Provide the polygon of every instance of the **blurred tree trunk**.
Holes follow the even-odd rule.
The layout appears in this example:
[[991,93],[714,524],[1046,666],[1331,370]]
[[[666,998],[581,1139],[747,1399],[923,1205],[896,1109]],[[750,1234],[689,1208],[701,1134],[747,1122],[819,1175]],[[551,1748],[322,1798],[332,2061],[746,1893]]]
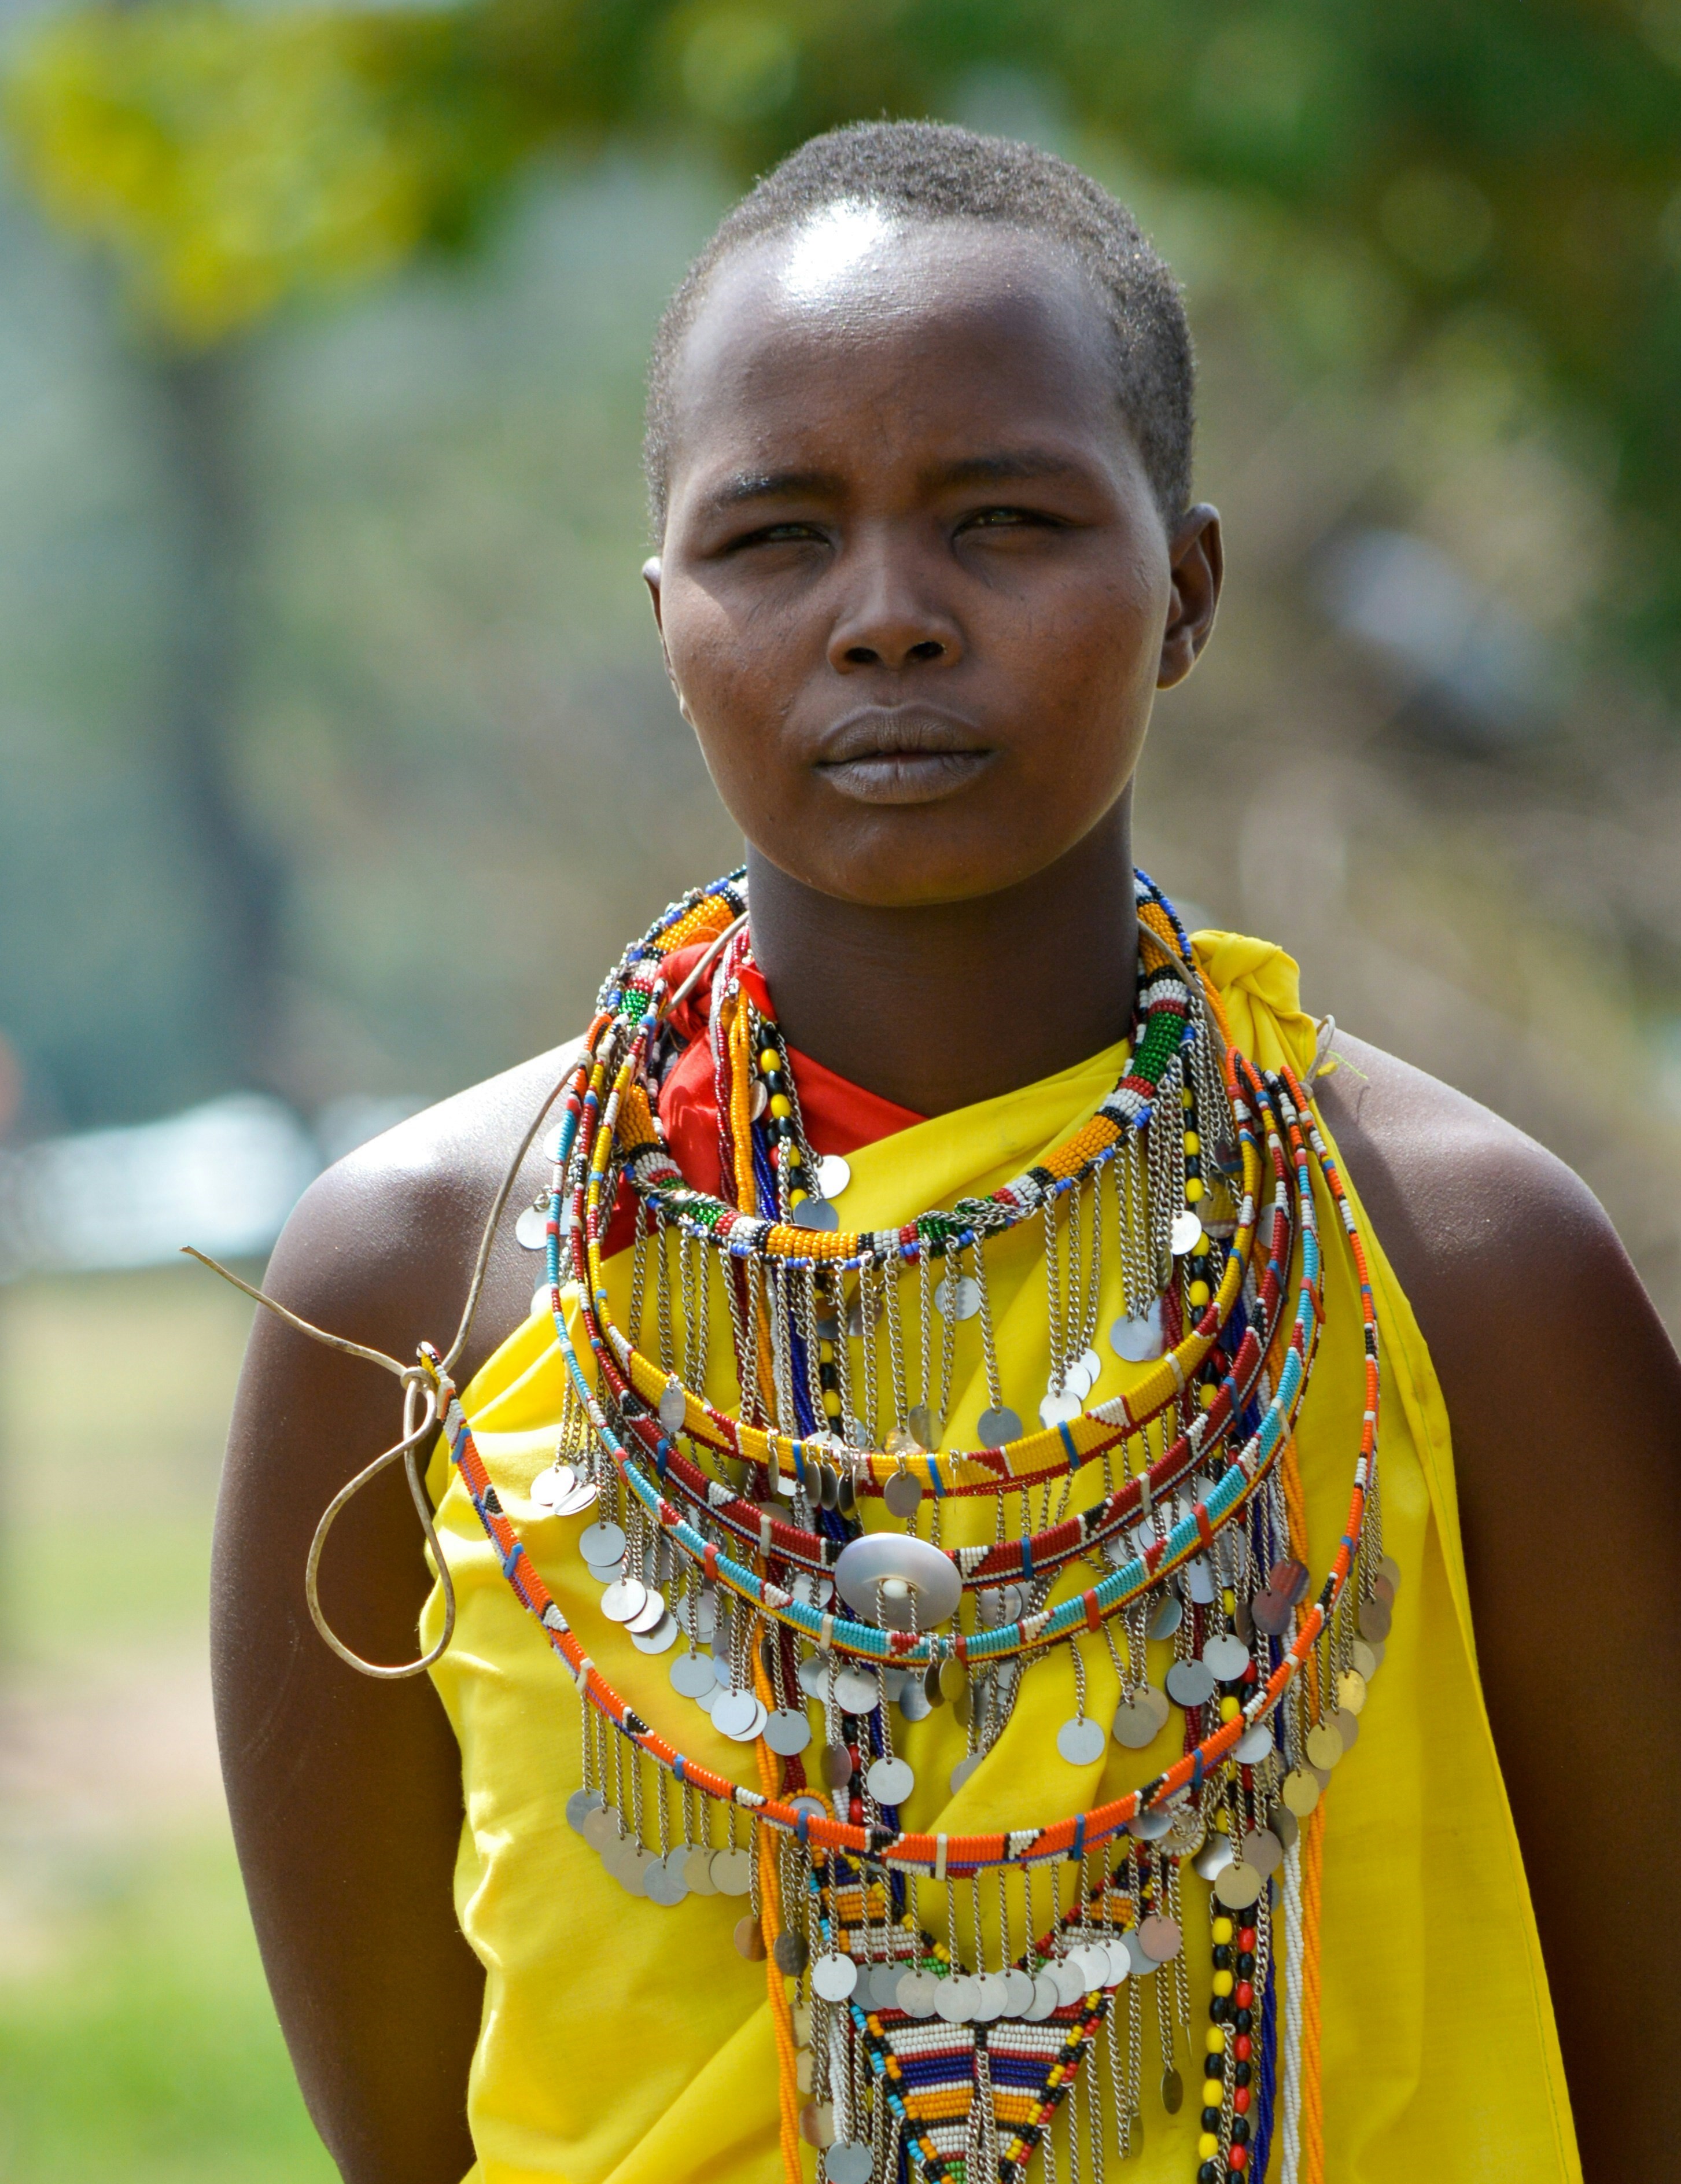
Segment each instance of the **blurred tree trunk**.
[[244,807],[236,755],[249,657],[249,585],[253,526],[242,441],[242,375],[239,352],[225,348],[158,357],[150,369],[162,418],[164,466],[174,503],[176,571],[173,628],[167,637],[158,744],[172,803],[203,878],[219,988],[212,1004],[231,1067],[247,1084],[264,1084],[272,1078],[286,874],[271,843]]

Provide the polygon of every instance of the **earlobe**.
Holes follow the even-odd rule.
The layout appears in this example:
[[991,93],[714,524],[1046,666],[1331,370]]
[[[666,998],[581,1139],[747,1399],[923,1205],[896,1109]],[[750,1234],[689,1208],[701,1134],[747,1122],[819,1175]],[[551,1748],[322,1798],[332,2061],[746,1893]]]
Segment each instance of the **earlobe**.
[[1223,578],[1223,546],[1218,511],[1205,504],[1190,509],[1177,528],[1170,545],[1172,592],[1167,621],[1164,632],[1157,688],[1170,688],[1188,677],[1212,632]]
[[648,558],[643,566],[641,574],[648,591],[652,607],[660,635],[663,665],[682,717],[693,729],[693,721],[684,694],[675,673],[665,638],[663,627],[661,588],[662,571],[660,558],[656,555]]

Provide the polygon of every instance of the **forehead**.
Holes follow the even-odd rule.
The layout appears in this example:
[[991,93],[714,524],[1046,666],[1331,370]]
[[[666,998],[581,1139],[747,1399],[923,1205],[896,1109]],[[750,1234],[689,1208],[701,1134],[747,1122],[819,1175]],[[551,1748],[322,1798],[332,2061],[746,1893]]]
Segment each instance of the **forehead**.
[[931,460],[1021,437],[1084,445],[1098,460],[1125,440],[1116,387],[1112,336],[1094,285],[1071,254],[1047,237],[973,222],[905,223],[870,207],[837,207],[790,232],[753,242],[719,266],[686,337],[674,373],[671,481],[735,464],[847,457],[879,467],[924,452]]

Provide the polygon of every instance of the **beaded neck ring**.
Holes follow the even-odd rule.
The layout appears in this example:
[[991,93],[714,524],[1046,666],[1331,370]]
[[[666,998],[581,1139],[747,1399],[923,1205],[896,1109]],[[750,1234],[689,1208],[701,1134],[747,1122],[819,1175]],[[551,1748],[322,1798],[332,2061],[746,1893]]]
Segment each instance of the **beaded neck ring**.
[[[704,1766],[625,1702],[553,1598],[481,1459],[445,1363],[425,1348],[415,1378],[516,1598],[538,1621],[582,1700],[582,1771],[566,1815],[631,1894],[668,1911],[694,1892],[750,1896],[737,1946],[764,1961],[779,2049],[781,2142],[789,2184],[806,2137],[830,2184],[1013,2184],[1079,2144],[1082,2087],[1094,2173],[1141,2131],[1144,1997],[1154,1992],[1165,2105],[1182,2103],[1179,2041],[1192,2060],[1182,1865],[1212,1884],[1197,2184],[1261,2177],[1276,2142],[1287,2184],[1316,2173],[1316,1875],[1327,1786],[1381,1660],[1399,1574],[1383,1553],[1376,1468],[1379,1387],[1376,1309],[1351,1210],[1300,1082],[1236,1052],[1170,904],[1139,875],[1140,1006],[1123,1075],[1071,1140],[1002,1189],[878,1232],[840,1228],[845,1167],[818,1159],[804,1129],[795,1059],[742,978],[750,949],[740,873],[676,903],[616,966],[560,1099],[550,1191],[520,1219],[520,1240],[542,1248],[566,1394],[556,1455],[531,1490],[537,1513],[589,1518],[576,1546],[634,1648],[671,1656],[672,1699],[754,1754],[753,1782]],[[918,1785],[893,1730],[950,1703],[967,1726],[953,1794],[1005,1736],[1028,1665],[1062,1650],[1072,1663],[1077,1708],[1055,1740],[1066,1763],[1089,1767],[1114,1740],[1143,1751],[1182,1710],[1181,1754],[1126,1795],[1013,1830],[932,1835],[900,1821]],[[1336,1211],[1359,1284],[1367,1370],[1347,1522],[1314,1594],[1291,1434],[1313,1370],[1323,1314],[1316,1179]],[[1036,1219],[1043,1224],[1050,1372],[1034,1432],[1024,1432],[994,1339],[988,1253]],[[675,1002],[704,978],[724,1196],[695,1189],[665,1148],[659,1121]],[[1109,1336],[1138,1384],[1092,1405],[1106,1233],[1113,1235],[1123,1308]],[[955,1357],[973,1320],[988,1400],[973,1448],[946,1445]],[[622,1328],[610,1308],[604,1240],[617,1209],[632,1222],[631,1304]],[[1121,1687],[1112,1733],[1085,1715],[1084,1647],[1109,1657]],[[993,1497],[993,1540],[944,1548],[942,1510]],[[1172,1644],[1164,1690],[1151,1682],[1147,1641]],[[1076,1481],[1098,1465],[1101,1491],[1071,1510]],[[1099,2118],[1099,2079],[1115,2103],[1112,2134]],[[675,983],[663,967],[701,946]]]

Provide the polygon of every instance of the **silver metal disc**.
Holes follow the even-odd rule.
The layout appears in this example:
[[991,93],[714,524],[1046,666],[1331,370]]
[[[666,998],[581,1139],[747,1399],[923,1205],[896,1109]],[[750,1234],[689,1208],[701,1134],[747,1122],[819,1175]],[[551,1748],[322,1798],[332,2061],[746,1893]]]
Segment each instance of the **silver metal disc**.
[[1195,1604],[1205,1606],[1212,1604],[1215,1596],[1215,1587],[1213,1574],[1205,1557],[1200,1556],[1194,1558],[1186,1567],[1183,1581],[1190,1599]]
[[870,1999],[877,2008],[898,2008],[898,1988],[903,1974],[901,1966],[895,1964],[881,1964],[871,1966],[869,1976]]
[[599,1790],[580,1788],[568,1797],[565,1811],[568,1823],[576,1833],[583,1834],[585,1822],[591,1813],[601,1808],[606,1801]]
[[796,1672],[796,1679],[807,1696],[821,1699],[826,1696],[828,1673],[832,1657],[820,1651],[806,1656],[799,1663]]
[[1194,1659],[1177,1660],[1167,1670],[1166,1682],[1168,1696],[1179,1706],[1189,1709],[1205,1704],[1215,1694],[1215,1677],[1203,1662]]
[[753,1692],[744,1690],[732,1690],[721,1694],[711,1710],[714,1725],[724,1735],[734,1738],[751,1728],[759,1703]]
[[835,1680],[835,1702],[843,1712],[856,1715],[869,1713],[881,1701],[881,1690],[877,1678],[866,1671],[849,1666],[840,1670]]
[[[743,1727],[724,1732],[731,1736],[733,1741],[744,1744],[754,1741],[763,1733],[768,1720],[768,1711],[756,1697],[749,1693],[752,1704],[752,1713]],[[714,1707],[713,1718],[715,1724],[719,1709]]]
[[911,1794],[915,1786],[915,1774],[908,1763],[900,1758],[885,1757],[875,1761],[867,1771],[866,1780],[871,1794],[879,1804],[897,1806],[903,1803]]
[[1308,1817],[1315,1808],[1322,1792],[1318,1779],[1310,1768],[1296,1768],[1286,1774],[1281,1790],[1281,1801],[1299,1820]]
[[1279,1595],[1269,1590],[1263,1590],[1255,1595],[1250,1607],[1250,1616],[1255,1629],[1265,1635],[1277,1637],[1288,1632],[1291,1625],[1293,1611],[1288,1602]]
[[715,1854],[704,1846],[687,1847],[683,1853],[683,1874],[687,1892],[705,1896],[715,1895],[720,1892],[711,1872]]
[[769,1714],[763,1733],[766,1743],[771,1751],[784,1758],[792,1758],[804,1751],[811,1740],[810,1726],[805,1711],[779,1708]]
[[832,2144],[824,2153],[824,2168],[827,2184],[871,2184],[874,2175],[874,2158],[871,2146],[861,2142],[854,2141]]
[[1277,1802],[1270,1808],[1267,1817],[1267,1829],[1282,1844],[1287,1853],[1299,1841],[1300,1827],[1295,1814],[1283,1803]]
[[647,1590],[639,1580],[629,1577],[621,1577],[608,1586],[602,1597],[601,1612],[608,1619],[617,1624],[629,1624],[641,1613],[648,1599]]
[[1127,1833],[1138,1840],[1146,1841],[1158,1841],[1170,1831],[1173,1825],[1173,1815],[1163,1808],[1151,1808],[1139,1813],[1126,1825]]
[[1038,1414],[1041,1424],[1047,1430],[1070,1423],[1081,1415],[1083,1408],[1082,1397],[1071,1390],[1060,1393],[1048,1391],[1038,1405]]
[[1112,1732],[1116,1741],[1127,1749],[1141,1750],[1154,1741],[1168,1718],[1169,1708],[1165,1696],[1148,1685],[1135,1700],[1122,1704],[1116,1711]]
[[638,1652],[650,1655],[658,1655],[669,1650],[676,1642],[679,1631],[676,1618],[665,1611],[657,1623],[647,1630],[632,1630],[631,1633],[632,1645]]
[[1183,1619],[1183,1606],[1177,1592],[1169,1590],[1166,1594],[1151,1618],[1148,1630],[1149,1636],[1158,1641],[1169,1639],[1176,1634]]
[[932,1712],[932,1702],[922,1681],[914,1677],[908,1680],[899,1693],[897,1702],[901,1714],[907,1722],[919,1721],[927,1718]]
[[643,1603],[635,1614],[627,1619],[626,1627],[632,1636],[644,1635],[656,1626],[666,1613],[666,1605],[663,1594],[650,1587],[646,1589]]
[[988,1971],[975,1976],[976,2001],[973,2012],[976,2021],[990,2022],[1002,2016],[1007,2008],[1009,1999],[1009,1987],[1005,1974]]
[[1066,1957],[1052,1961],[1048,1969],[1057,1986],[1059,2007],[1070,2008],[1078,2002],[1088,1990],[1083,1969]]
[[1199,1875],[1205,1880],[1213,1881],[1226,1867],[1234,1862],[1235,1855],[1228,1836],[1221,1830],[1211,1833],[1192,1862]]
[[1361,1602],[1359,1609],[1358,1621],[1361,1635],[1367,1641],[1374,1643],[1386,1641],[1392,1625],[1392,1607],[1380,1597],[1374,1596]]
[[521,1212],[516,1222],[515,1232],[517,1242],[528,1251],[545,1250],[548,1239],[548,1205],[546,1198],[541,1206],[529,1206]]
[[1012,2017],[1024,2017],[1034,2000],[1036,1990],[1034,1979],[1021,1967],[1012,1967],[1004,1975],[1007,1990],[1006,2013]]
[[693,1699],[709,1689],[715,1689],[711,1657],[697,1652],[686,1652],[672,1662],[669,1673],[671,1685],[682,1696]]
[[932,2017],[936,2012],[941,1981],[930,1973],[917,1969],[903,1974],[898,1981],[896,2006],[907,2015],[918,2019]]
[[956,1280],[955,1286],[951,1277],[948,1276],[934,1287],[933,1301],[941,1316],[960,1321],[974,1317],[980,1309],[982,1295],[979,1282],[965,1275]]
[[1056,1743],[1060,1757],[1072,1767],[1088,1766],[1102,1758],[1106,1741],[1101,1724],[1088,1717],[1077,1716],[1065,1722],[1057,1732]]
[[713,1681],[708,1686],[693,1696],[693,1702],[699,1709],[710,1716],[719,1697],[722,1695],[716,1683]]
[[962,1789],[981,1763],[983,1754],[977,1752],[967,1755],[953,1768],[949,1779],[950,1793],[955,1795]]
[[575,1475],[571,1467],[554,1463],[538,1472],[532,1482],[529,1496],[535,1506],[552,1511],[557,1501],[571,1490],[575,1482]]
[[1345,1747],[1339,1730],[1328,1720],[1316,1724],[1309,1731],[1305,1742],[1306,1757],[1311,1766],[1322,1773],[1333,1769],[1343,1758]]
[[645,1876],[644,1892],[649,1901],[663,1908],[671,1908],[682,1903],[688,1892],[685,1868],[686,1852],[679,1848],[664,1858],[656,1858]]
[[1201,1659],[1218,1682],[1231,1682],[1239,1680],[1251,1663],[1249,1650],[1235,1635],[1223,1634],[1210,1639],[1202,1650]]
[[833,1200],[846,1191],[852,1179],[849,1162],[838,1153],[821,1156],[817,1163],[817,1182],[819,1190],[826,1199]]
[[604,1852],[620,1833],[619,1816],[615,1808],[599,1803],[585,1819],[580,1831],[587,1843],[598,1853]]
[[810,1196],[791,1209],[790,1217],[791,1224],[810,1231],[833,1232],[839,1228],[839,1217],[835,1207],[824,1198]]
[[1138,1930],[1139,1945],[1144,1954],[1155,1964],[1168,1962],[1179,1954],[1183,1943],[1181,1930],[1176,1920],[1159,1914],[1154,1914],[1142,1920]]
[[849,1541],[836,1562],[833,1574],[839,1596],[860,1616],[873,1616],[878,1605],[878,1589],[888,1580],[899,1580],[916,1594],[918,1628],[925,1631],[938,1627],[956,1613],[962,1598],[962,1582],[956,1566],[941,1550],[914,1535],[877,1531]]
[[1265,1886],[1265,1876],[1255,1867],[1240,1858],[1226,1868],[1214,1880],[1214,1892],[1218,1900],[1228,1908],[1241,1910],[1248,1908],[1257,1901]]
[[1164,1354],[1165,1346],[1161,1305],[1158,1299],[1144,1314],[1117,1318],[1110,1329],[1110,1342],[1116,1353],[1124,1362],[1142,1363],[1154,1361]]
[[1234,1749],[1233,1757],[1242,1764],[1253,1767],[1265,1760],[1275,1747],[1276,1741],[1272,1720],[1269,1718],[1250,1726],[1238,1741]]
[[750,1858],[748,1851],[739,1848],[726,1848],[715,1852],[711,1860],[710,1875],[715,1891],[725,1897],[738,1897],[747,1896],[750,1885]]
[[669,1382],[660,1396],[658,1406],[658,1414],[660,1424],[669,1432],[677,1432],[684,1426],[687,1415],[687,1400],[682,1384],[675,1382]]
[[570,1518],[582,1513],[598,1500],[599,1488],[594,1482],[587,1479],[579,1479],[568,1494],[554,1504],[554,1513],[558,1516]]
[[1055,1979],[1048,1970],[1042,1970],[1033,1980],[1034,1997],[1032,2004],[1020,2013],[1027,2021],[1042,2022],[1049,2019],[1060,2005],[1060,1990]]
[[600,1520],[588,1527],[581,1535],[577,1542],[579,1553],[587,1563],[601,1565],[615,1563],[621,1559],[626,1551],[626,1540],[623,1529],[617,1524],[607,1520]]
[[1191,1253],[1204,1233],[1201,1219],[1194,1210],[1188,1206],[1180,1210],[1173,1217],[1170,1231],[1170,1248],[1175,1256],[1183,1256]]
[[1268,1828],[1250,1831],[1243,1838],[1242,1861],[1253,1868],[1265,1878],[1268,1878],[1282,1866],[1285,1847]]
[[981,1414],[977,1429],[978,1440],[983,1447],[999,1448],[1022,1438],[1022,1426],[1019,1414],[1006,1406],[999,1406],[988,1408]]
[[1381,1663],[1380,1657],[1376,1647],[1363,1639],[1355,1639],[1351,1646],[1350,1653],[1353,1669],[1368,1685],[1372,1681]]
[[882,1492],[883,1502],[889,1513],[902,1521],[914,1517],[922,1497],[923,1490],[921,1482],[912,1474],[907,1472],[896,1474],[887,1481]]
[[833,2003],[844,2002],[851,1997],[858,1982],[859,1967],[850,1956],[832,1951],[818,1956],[810,1965],[810,1980],[813,1992],[824,2000]]
[[978,1996],[976,1981],[966,1975],[955,1974],[941,1981],[941,1992],[937,2004],[937,2014],[946,2022],[955,2024],[972,2020]]

